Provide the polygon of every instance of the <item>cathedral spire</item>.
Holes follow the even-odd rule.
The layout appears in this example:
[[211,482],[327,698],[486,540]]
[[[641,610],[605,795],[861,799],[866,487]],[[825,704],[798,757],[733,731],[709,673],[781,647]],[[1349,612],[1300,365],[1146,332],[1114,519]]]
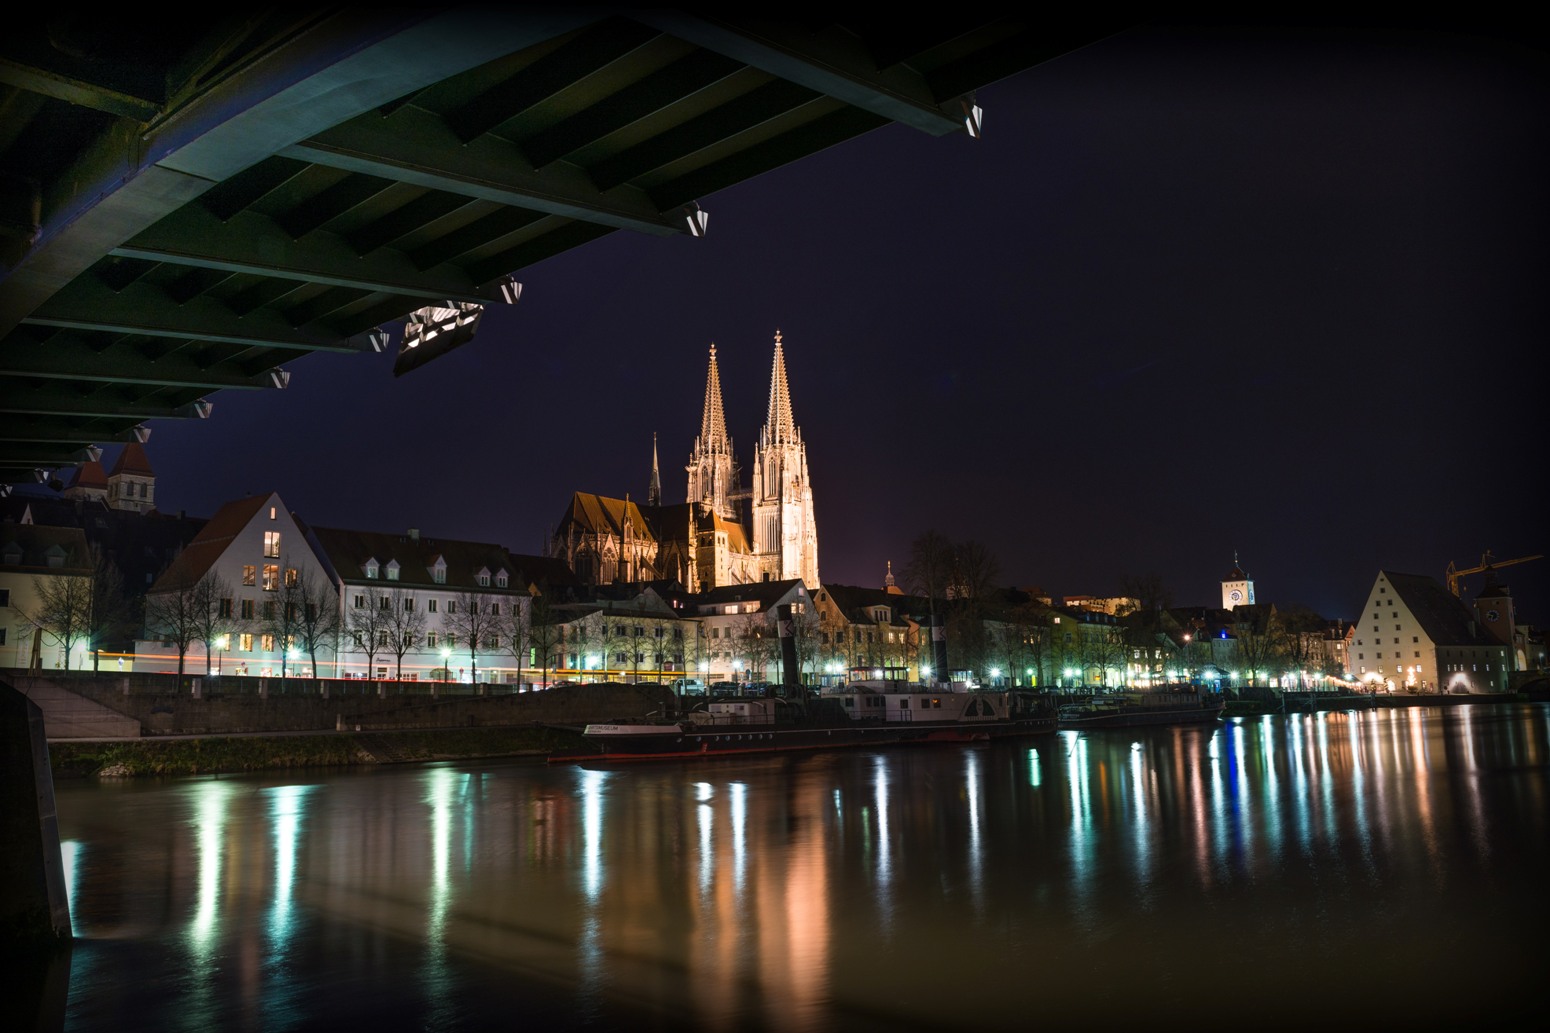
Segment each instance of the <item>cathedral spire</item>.
[[716,346],[711,344],[701,431],[695,442],[688,466],[687,502],[709,504],[717,514],[730,519],[737,519],[737,506],[732,496],[736,494],[736,466],[733,456],[733,445],[726,429],[716,351]]
[[774,336],[775,345],[765,438],[769,443],[781,443],[795,441],[796,435],[783,356],[782,334],[778,329]]
[[731,452],[727,434],[715,345],[711,344],[700,439],[701,447],[708,452]]
[[648,489],[648,505],[655,507],[661,505],[661,488],[658,459],[657,434],[653,432],[653,450],[651,474]]

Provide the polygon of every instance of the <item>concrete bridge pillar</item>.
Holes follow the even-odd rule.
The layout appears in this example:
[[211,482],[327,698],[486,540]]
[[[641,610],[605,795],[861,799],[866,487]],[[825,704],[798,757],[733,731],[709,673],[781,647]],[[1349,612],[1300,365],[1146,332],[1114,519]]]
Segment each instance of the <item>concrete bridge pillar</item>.
[[0,681],[0,818],[0,929],[20,947],[31,942],[42,948],[67,945],[72,940],[69,906],[65,885],[50,764],[41,709],[6,681]]

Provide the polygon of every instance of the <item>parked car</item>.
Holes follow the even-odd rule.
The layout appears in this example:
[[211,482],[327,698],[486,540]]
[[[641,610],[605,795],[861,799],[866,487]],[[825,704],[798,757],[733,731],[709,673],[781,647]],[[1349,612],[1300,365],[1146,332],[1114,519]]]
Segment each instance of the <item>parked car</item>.
[[705,695],[707,690],[703,682],[693,679],[677,679],[673,684],[674,691],[683,695]]

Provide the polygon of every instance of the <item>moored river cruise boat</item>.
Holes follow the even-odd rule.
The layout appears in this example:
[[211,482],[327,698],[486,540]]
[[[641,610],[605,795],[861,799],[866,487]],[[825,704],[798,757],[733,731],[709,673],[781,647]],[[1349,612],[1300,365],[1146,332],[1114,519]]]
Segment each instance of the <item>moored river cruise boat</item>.
[[981,689],[959,683],[924,685],[893,678],[855,677],[841,685],[817,690],[799,688],[794,696],[717,697],[704,701],[679,718],[648,718],[587,725],[582,733],[589,749],[550,756],[551,761],[665,759],[932,743],[961,743],[1053,733],[1056,727],[1055,711],[1045,697],[1029,689]]
[[1171,686],[1161,689],[1095,695],[1089,698],[1062,704],[1057,713],[1059,730],[1094,730],[1166,725],[1209,724],[1222,717],[1225,701],[1221,693],[1199,689],[1193,686]]

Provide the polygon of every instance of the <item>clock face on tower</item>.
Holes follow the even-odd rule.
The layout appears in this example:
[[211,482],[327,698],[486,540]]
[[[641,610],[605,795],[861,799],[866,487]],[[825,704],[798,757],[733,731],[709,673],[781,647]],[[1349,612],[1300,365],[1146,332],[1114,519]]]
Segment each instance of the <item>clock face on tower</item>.
[[1236,604],[1242,601],[1243,596],[1241,591],[1237,589],[1232,589],[1229,594],[1229,598],[1232,603]]
[[1490,623],[1494,623],[1498,621],[1500,616],[1498,611],[1494,609],[1487,611],[1484,615],[1486,622]]

